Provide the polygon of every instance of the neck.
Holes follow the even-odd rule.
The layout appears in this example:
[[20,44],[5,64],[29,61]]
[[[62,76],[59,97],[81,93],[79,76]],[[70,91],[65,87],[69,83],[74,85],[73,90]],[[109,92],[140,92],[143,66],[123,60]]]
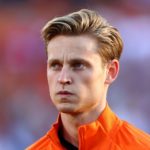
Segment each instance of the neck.
[[98,119],[99,116],[104,109],[106,105],[106,103],[104,103],[102,107],[102,105],[99,107],[95,108],[90,111],[76,114],[73,114],[61,113],[61,117],[63,129],[63,135],[66,140],[72,144],[77,147],[79,146],[78,135],[78,128],[82,125],[90,123]]

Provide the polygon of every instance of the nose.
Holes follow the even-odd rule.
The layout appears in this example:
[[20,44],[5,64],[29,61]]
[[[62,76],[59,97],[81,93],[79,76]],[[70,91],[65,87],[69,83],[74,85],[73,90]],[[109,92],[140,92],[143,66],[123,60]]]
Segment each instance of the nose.
[[72,79],[71,78],[69,69],[66,68],[68,67],[63,67],[61,70],[61,71],[58,77],[58,81],[59,83],[64,85],[67,84],[71,84],[72,83]]

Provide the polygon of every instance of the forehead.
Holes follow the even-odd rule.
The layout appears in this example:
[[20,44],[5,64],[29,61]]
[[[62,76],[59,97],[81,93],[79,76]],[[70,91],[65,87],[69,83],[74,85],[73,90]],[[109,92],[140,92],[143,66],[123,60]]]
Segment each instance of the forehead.
[[[93,66],[99,65],[102,66],[103,64],[102,58],[98,52],[97,40],[94,38],[90,36],[86,35],[80,35],[78,36],[58,36],[51,40],[48,45],[47,50],[48,58],[47,62],[52,62],[53,60],[58,61],[65,62],[69,62],[69,63],[74,60],[81,60]],[[100,68],[99,66],[98,68]]]
[[60,35],[53,38],[48,44],[47,48],[48,56],[51,55],[62,55],[60,54],[64,53],[72,55],[76,55],[83,54],[81,55],[88,53],[94,53],[99,55],[97,51],[98,47],[97,41],[96,38],[86,34],[84,35]]

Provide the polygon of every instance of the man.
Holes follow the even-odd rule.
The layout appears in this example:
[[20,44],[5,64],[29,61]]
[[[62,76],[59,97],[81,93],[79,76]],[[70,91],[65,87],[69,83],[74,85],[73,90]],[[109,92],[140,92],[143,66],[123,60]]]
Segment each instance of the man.
[[117,29],[108,24],[106,20],[93,11],[84,9],[62,17],[56,18],[48,22],[44,27],[42,31],[42,34],[45,41],[47,53],[47,74],[50,96],[54,104],[60,113],[57,121],[46,135],[30,146],[27,150],[106,150],[146,150],[150,149],[150,136],[142,131],[134,127],[128,123],[119,119],[111,110],[106,99],[107,93],[109,86],[117,77],[119,70],[119,61],[122,51],[122,46],[123,44],[119,33]]

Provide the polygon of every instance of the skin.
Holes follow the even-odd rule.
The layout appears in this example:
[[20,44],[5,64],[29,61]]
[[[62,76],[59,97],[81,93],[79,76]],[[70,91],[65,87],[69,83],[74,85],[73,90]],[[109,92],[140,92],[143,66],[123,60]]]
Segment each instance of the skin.
[[86,35],[71,36],[61,35],[54,37],[49,43],[47,49],[48,56],[47,67],[47,76],[49,88],[50,96],[54,104],[60,113],[63,127],[62,126],[63,134],[64,138],[74,145],[78,147],[78,126],[89,123],[96,120],[100,114],[104,109],[106,105],[106,99],[107,91],[109,86],[115,79],[118,73],[119,68],[119,64],[117,60],[114,60],[104,65],[100,56],[98,52],[97,53],[98,46],[96,38],[86,34]]

